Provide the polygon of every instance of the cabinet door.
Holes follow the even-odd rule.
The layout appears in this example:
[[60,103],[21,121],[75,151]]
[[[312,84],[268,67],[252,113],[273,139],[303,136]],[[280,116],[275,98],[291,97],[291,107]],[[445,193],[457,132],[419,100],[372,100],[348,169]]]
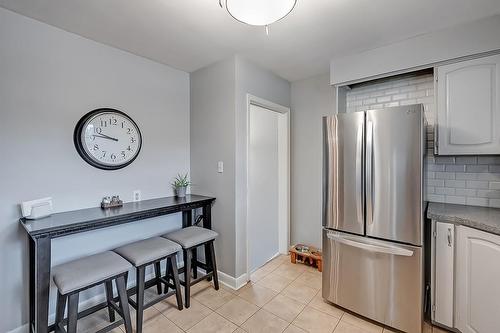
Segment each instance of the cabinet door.
[[497,55],[438,67],[437,72],[437,81],[438,149],[438,155],[469,154],[500,154],[500,55]]
[[491,333],[500,331],[500,236],[460,226],[457,235],[457,250],[456,299],[456,327],[463,333]]
[[454,299],[454,251],[455,247],[454,232],[454,225],[446,223],[436,222],[434,234],[435,238],[434,245],[434,292],[433,321],[449,327],[453,327]]

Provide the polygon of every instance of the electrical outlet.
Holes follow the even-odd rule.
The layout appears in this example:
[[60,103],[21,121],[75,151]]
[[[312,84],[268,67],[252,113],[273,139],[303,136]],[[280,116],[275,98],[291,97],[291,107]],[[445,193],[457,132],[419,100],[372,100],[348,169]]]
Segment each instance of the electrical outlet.
[[134,202],[141,201],[141,192],[140,190],[136,190],[134,191],[133,192],[133,200]]

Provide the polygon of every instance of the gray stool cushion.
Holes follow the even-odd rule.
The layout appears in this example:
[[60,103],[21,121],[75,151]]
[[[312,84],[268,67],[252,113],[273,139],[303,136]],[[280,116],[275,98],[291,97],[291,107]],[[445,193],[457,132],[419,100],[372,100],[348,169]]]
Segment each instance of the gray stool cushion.
[[87,287],[128,271],[132,266],[124,259],[112,251],[108,251],[79,259],[56,266],[53,270],[53,279],[59,291],[63,295]]
[[137,267],[168,256],[181,250],[181,247],[177,244],[167,239],[160,237],[151,238],[135,242],[118,248],[114,250],[117,253]]
[[219,235],[214,231],[209,229],[193,226],[184,228],[165,235],[163,237],[167,238],[181,245],[185,249],[193,247],[215,239]]

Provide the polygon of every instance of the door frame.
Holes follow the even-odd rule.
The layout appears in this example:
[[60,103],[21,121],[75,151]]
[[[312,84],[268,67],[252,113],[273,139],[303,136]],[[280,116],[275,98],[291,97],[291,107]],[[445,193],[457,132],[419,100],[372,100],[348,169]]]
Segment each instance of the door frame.
[[[285,135],[286,145],[286,151],[279,151],[279,190],[280,200],[278,228],[279,228],[279,254],[287,254],[290,243],[290,108],[281,105],[247,93],[246,113],[247,131],[246,140],[246,167],[248,171],[249,160],[250,140],[250,109],[251,105],[257,106],[279,113],[284,116],[279,118],[278,123],[278,130],[286,131]],[[249,215],[248,211],[249,205],[249,198],[248,194],[249,182],[249,171],[246,174],[246,187],[247,191],[246,200],[246,214],[245,218],[246,222],[245,230],[246,236],[246,274],[247,281],[250,281],[251,270],[249,257],[250,253],[249,240]],[[283,136],[279,135],[278,139],[280,144]],[[281,200],[282,195],[285,200]]]

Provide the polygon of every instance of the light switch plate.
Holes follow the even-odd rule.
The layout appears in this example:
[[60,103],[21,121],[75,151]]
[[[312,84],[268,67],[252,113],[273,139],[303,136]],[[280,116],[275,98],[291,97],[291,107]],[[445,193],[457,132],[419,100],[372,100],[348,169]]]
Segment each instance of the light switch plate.
[[217,165],[217,169],[218,173],[223,173],[223,167],[224,169],[223,161],[218,161]]

